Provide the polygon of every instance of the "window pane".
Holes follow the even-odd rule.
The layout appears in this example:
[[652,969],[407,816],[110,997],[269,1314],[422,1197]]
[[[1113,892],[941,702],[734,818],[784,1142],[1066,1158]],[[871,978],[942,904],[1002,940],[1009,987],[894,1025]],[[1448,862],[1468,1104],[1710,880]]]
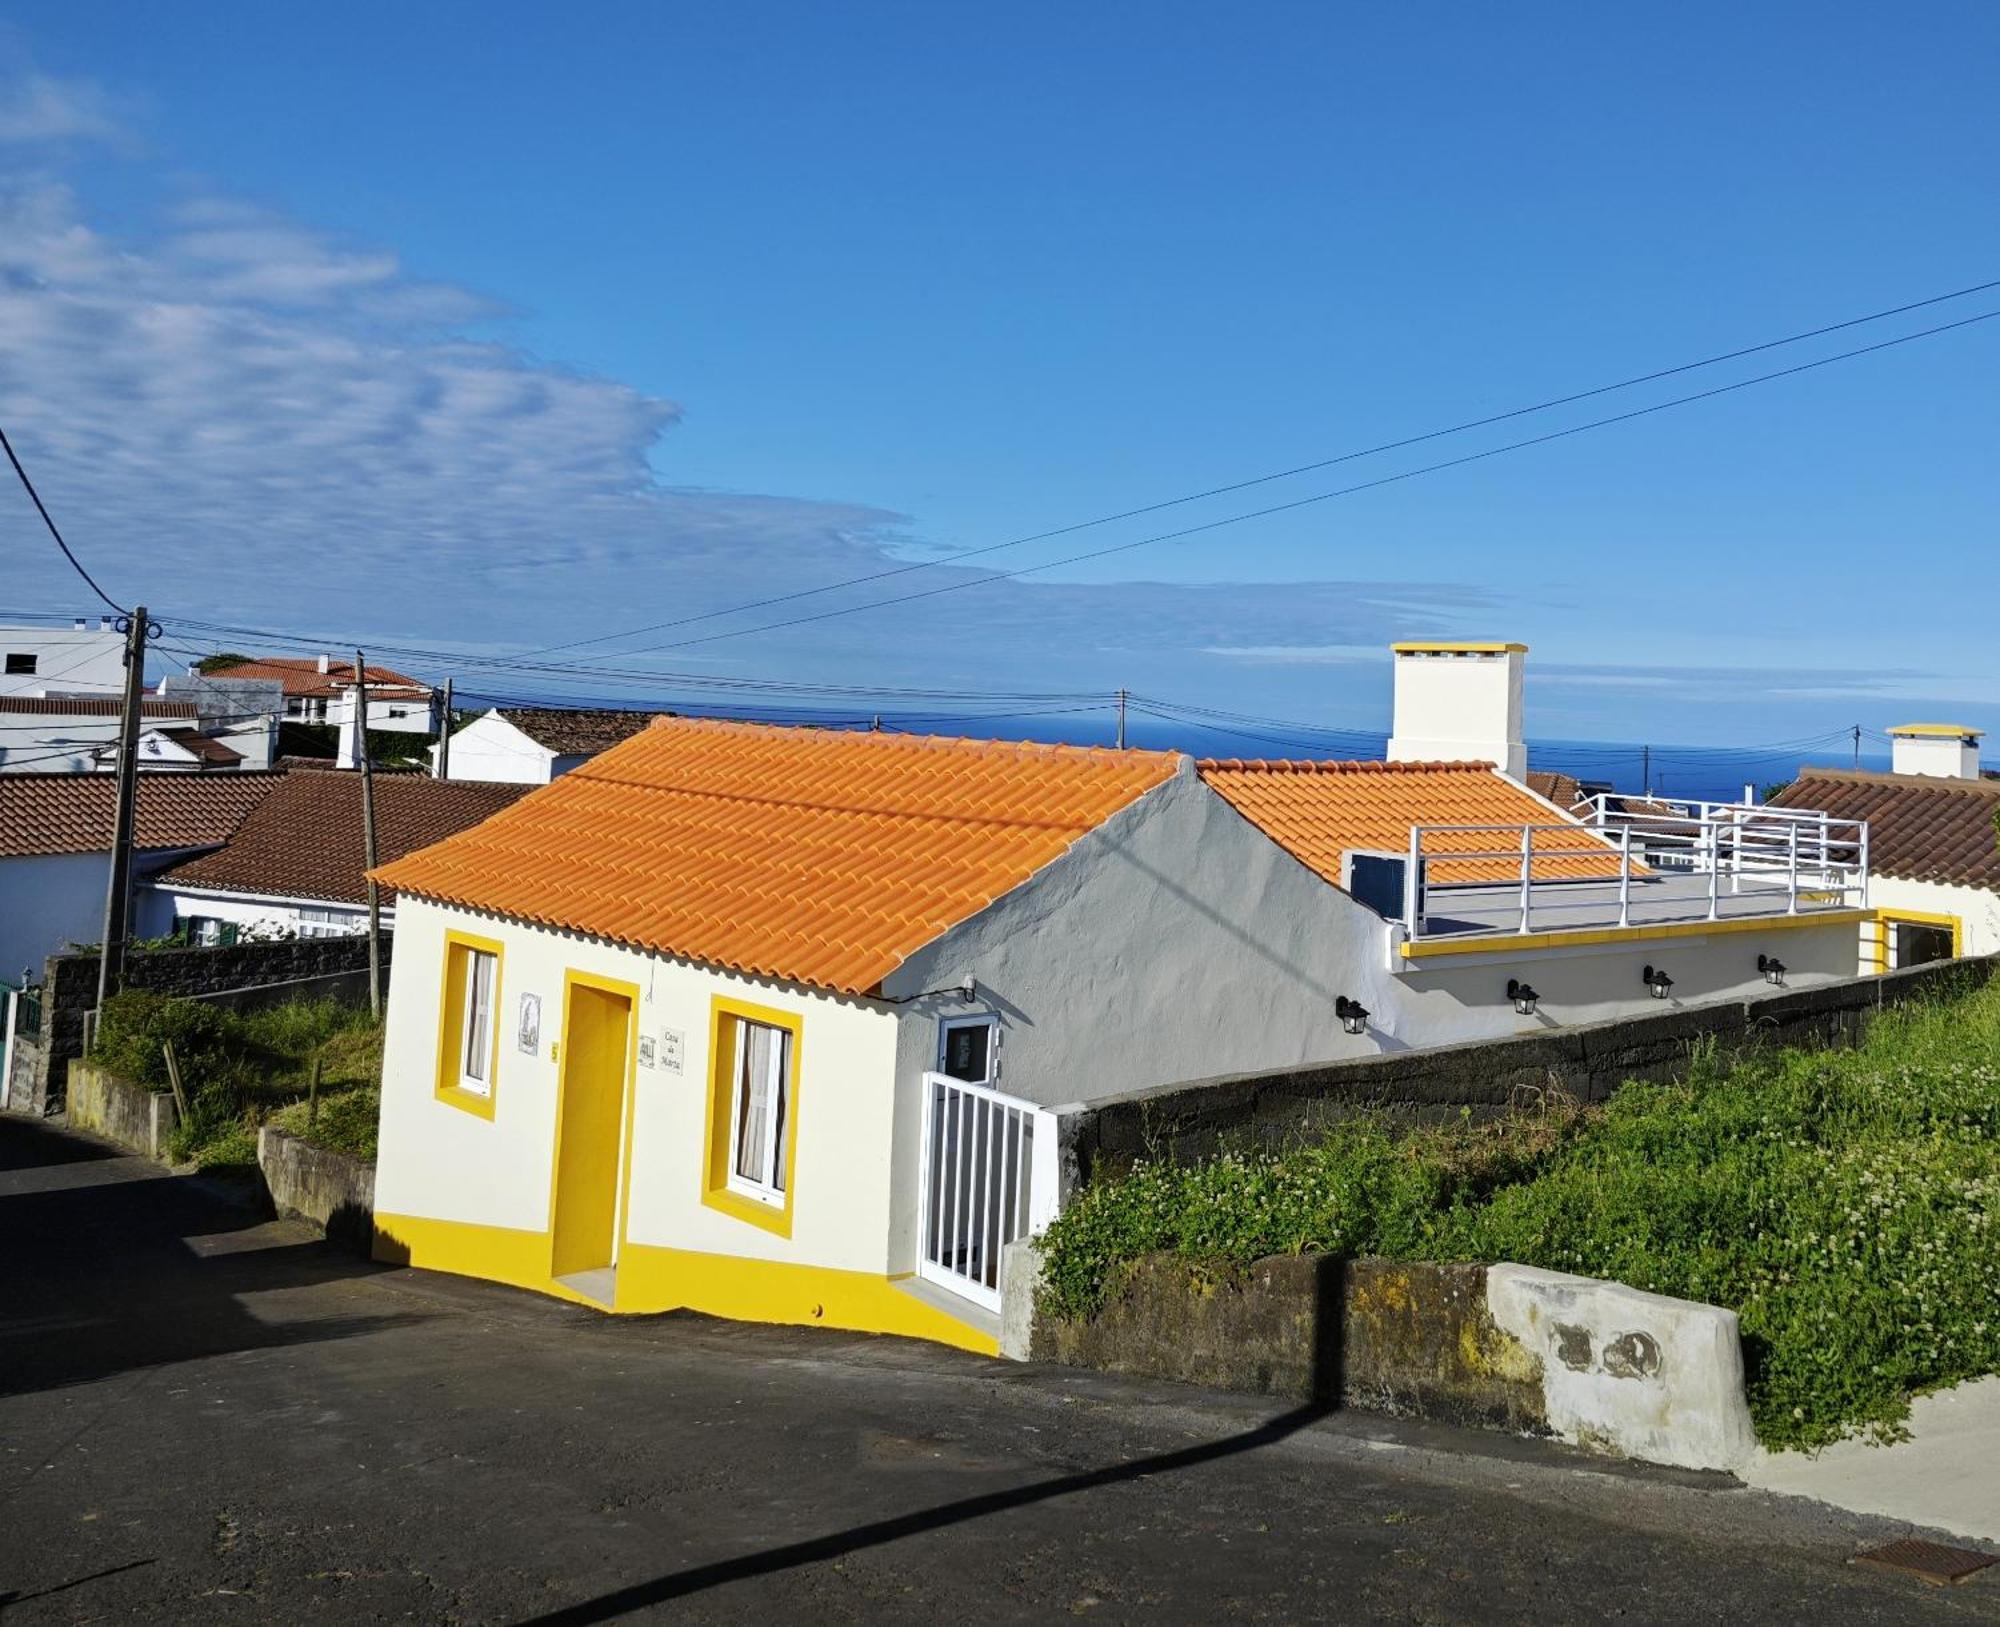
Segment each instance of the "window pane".
[[788,1079],[790,1034],[782,1030],[772,1029],[770,1091],[775,1107],[776,1128],[773,1137],[773,1162],[770,1184],[775,1191],[783,1192],[785,1185],[785,1172],[789,1131],[789,1096]]
[[773,1030],[766,1025],[740,1020],[737,1025],[737,1152],[734,1171],[739,1177],[761,1185],[768,1184],[768,1139],[771,1119],[769,1097],[770,1057]]
[[491,953],[469,950],[466,983],[466,1007],[464,1075],[467,1079],[484,1082],[488,1076],[491,1048],[491,1011],[495,958]]
[[991,1025],[983,1022],[954,1025],[945,1030],[943,1049],[943,1072],[950,1077],[969,1082],[984,1083],[990,1079],[990,1059]]

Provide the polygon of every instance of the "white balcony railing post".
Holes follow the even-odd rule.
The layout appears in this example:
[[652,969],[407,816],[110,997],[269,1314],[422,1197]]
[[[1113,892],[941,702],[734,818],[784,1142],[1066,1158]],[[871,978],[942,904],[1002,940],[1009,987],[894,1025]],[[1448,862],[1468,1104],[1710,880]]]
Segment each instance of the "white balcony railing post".
[[1620,831],[1619,927],[1627,927],[1630,923],[1630,909],[1632,828],[1628,822]]
[[1520,900],[1520,932],[1527,933],[1531,930],[1532,888],[1533,826],[1524,824],[1521,829],[1520,846],[1521,853]]
[[1799,852],[1798,839],[1799,825],[1795,822],[1788,826],[1788,896],[1787,913],[1795,915],[1798,911],[1799,897]]
[[1707,917],[1711,922],[1719,918],[1719,881],[1721,869],[1720,847],[1716,837],[1717,827],[1714,815],[1709,815],[1704,820],[1701,844],[1707,848],[1708,910]]

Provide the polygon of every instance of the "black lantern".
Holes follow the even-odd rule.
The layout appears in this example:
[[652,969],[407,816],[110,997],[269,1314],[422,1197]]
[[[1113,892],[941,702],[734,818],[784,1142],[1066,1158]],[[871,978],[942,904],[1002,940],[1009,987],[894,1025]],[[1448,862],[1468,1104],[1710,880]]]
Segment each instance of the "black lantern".
[[1506,986],[1506,994],[1517,1014],[1525,1017],[1536,1015],[1539,996],[1536,990],[1526,982],[1510,979]]
[[1653,998],[1663,1000],[1667,998],[1674,981],[1664,970],[1647,965],[1642,972],[1642,978]]
[[1357,1036],[1364,1034],[1367,1030],[1369,1014],[1367,1008],[1343,995],[1336,998],[1335,1013],[1346,1034]]
[[1773,956],[1759,954],[1756,966],[1768,983],[1774,986],[1783,986],[1786,968],[1781,960]]

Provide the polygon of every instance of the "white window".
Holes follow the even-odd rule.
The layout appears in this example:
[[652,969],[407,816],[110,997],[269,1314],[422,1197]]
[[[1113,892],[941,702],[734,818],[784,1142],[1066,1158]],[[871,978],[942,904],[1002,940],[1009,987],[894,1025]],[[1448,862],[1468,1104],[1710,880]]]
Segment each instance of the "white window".
[[490,1094],[493,1056],[493,1002],[497,956],[487,951],[468,950],[465,969],[465,991],[460,1053],[460,1088],[477,1095]]
[[782,1028],[744,1018],[733,1018],[735,1033],[729,1187],[743,1194],[773,1204],[783,1203],[790,1122],[790,1033]]
[[327,938],[348,936],[358,929],[355,919],[341,912],[323,908],[301,907],[298,912],[297,934],[302,938]]

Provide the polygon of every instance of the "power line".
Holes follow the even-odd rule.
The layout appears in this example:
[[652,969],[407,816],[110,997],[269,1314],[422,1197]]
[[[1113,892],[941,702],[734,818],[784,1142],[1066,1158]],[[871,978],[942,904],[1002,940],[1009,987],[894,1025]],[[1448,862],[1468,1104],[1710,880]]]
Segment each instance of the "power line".
[[619,652],[628,656],[684,649],[757,633],[770,632],[917,601],[1118,554],[1304,508],[1531,448],[1811,371],[2000,317],[2000,308],[1963,319],[1639,408],[1326,492],[1038,564],[861,604]]
[[0,445],[46,527],[66,560],[103,603],[122,616],[127,613],[101,587],[80,562],[63,537],[3,430],[0,428]]
[[839,581],[616,632],[540,647],[523,653],[529,657],[588,646],[756,610],[937,567],[1150,514],[1528,416],[1814,339],[2000,287],[1997,279],[1862,316],[1480,418],[1263,474],[930,560],[913,562]]

